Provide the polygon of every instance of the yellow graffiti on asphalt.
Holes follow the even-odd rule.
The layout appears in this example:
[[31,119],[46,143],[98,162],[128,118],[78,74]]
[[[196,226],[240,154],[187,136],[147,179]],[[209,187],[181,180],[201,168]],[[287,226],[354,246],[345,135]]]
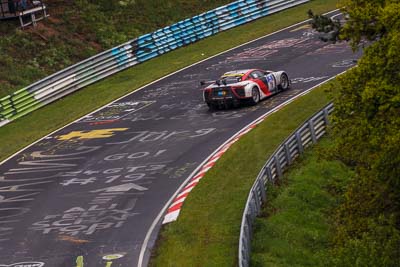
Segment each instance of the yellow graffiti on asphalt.
[[129,128],[113,128],[111,129],[103,129],[87,131],[73,131],[67,134],[58,136],[57,139],[60,140],[83,139],[89,139],[106,138],[110,137],[114,135],[114,132],[123,131],[127,130]]
[[[76,267],[84,267],[83,256],[78,256],[76,262],[77,266],[76,264]],[[113,262],[109,261],[107,262],[105,267],[111,267],[112,263]]]
[[295,32],[303,29],[307,29],[311,28],[311,25],[307,24],[305,25],[303,25],[290,31],[291,32]]
[[[102,258],[103,260],[107,260],[105,267],[111,267],[113,262],[111,261],[117,259],[124,257],[124,254],[110,254],[112,255],[107,255]],[[84,265],[83,256],[78,256],[76,260],[76,267],[84,267]]]
[[76,260],[76,267],[84,267],[83,256],[78,256]]
[[109,261],[121,258],[125,255],[123,254],[112,254],[108,255],[103,256],[102,260],[103,258],[103,260],[107,260]]

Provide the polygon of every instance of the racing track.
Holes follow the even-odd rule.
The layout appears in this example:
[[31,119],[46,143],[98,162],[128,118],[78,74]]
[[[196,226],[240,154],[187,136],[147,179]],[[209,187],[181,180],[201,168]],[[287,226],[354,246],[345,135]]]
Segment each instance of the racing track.
[[[151,225],[162,209],[187,177],[217,148],[239,130],[269,110],[307,89],[347,69],[355,64],[352,60],[359,57],[361,53],[353,54],[346,44],[329,44],[320,42],[312,31],[303,23],[224,53],[158,81],[54,133],[9,159],[0,166],[1,195],[0,202],[0,248],[0,266],[16,266],[15,263],[26,262],[47,267],[74,266],[78,256],[84,256],[85,267],[109,266],[103,256],[113,254],[124,255],[118,259],[107,258],[113,267],[132,266],[137,263],[143,241]],[[274,70],[286,70],[294,82],[291,89],[261,102],[257,106],[214,112],[210,112],[203,101],[198,81],[218,78],[219,74],[232,69],[263,68]],[[159,228],[158,224],[148,245],[152,246]]]

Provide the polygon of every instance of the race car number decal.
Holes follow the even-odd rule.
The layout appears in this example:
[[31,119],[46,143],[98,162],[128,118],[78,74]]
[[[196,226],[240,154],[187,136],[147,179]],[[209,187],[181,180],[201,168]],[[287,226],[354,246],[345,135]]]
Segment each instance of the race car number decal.
[[275,76],[274,78],[273,74],[268,74],[266,77],[268,86],[268,90],[271,91],[275,90],[276,86]]

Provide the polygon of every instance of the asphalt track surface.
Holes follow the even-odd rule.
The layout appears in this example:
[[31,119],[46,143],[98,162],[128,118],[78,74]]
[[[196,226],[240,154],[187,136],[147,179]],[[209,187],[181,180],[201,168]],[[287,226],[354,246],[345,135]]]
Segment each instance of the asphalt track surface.
[[[85,267],[97,266],[133,266],[137,264],[142,245],[152,223],[183,182],[208,156],[235,133],[263,114],[296,95],[355,65],[354,59],[360,58],[361,52],[354,54],[346,43],[333,44],[320,42],[316,34],[303,23],[255,41],[217,56],[158,81],[54,133],[19,153],[0,165],[0,266],[66,266],[76,266],[76,260],[83,259]],[[226,70],[256,68],[287,71],[293,82],[292,89],[266,99],[257,105],[211,112],[203,102],[199,80],[214,80]],[[159,222],[151,236],[145,256],[146,263],[159,229]]]

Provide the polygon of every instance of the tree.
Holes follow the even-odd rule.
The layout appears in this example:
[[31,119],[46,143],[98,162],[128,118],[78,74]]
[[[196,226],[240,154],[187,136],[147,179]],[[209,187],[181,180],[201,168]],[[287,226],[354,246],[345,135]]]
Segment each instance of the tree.
[[[385,232],[382,228],[391,227],[387,232],[395,231],[398,237],[400,226],[400,0],[343,0],[341,4],[347,19],[346,25],[339,25],[329,19],[323,19],[311,13],[313,27],[319,30],[329,28],[338,32],[332,36],[334,40],[349,40],[353,49],[359,49],[361,44],[366,45],[363,56],[359,61],[357,66],[339,78],[340,86],[339,90],[335,92],[334,135],[336,142],[335,156],[356,170],[356,174],[345,195],[345,200],[336,212],[336,248],[341,256],[352,255],[352,259],[341,261],[356,265],[357,259],[356,255],[366,255],[365,251],[361,253],[345,251],[347,249],[370,249],[377,247],[361,242],[376,242],[379,246],[398,249],[400,245],[399,238],[395,239],[396,246],[385,244],[394,240],[378,238],[375,234],[377,228]],[[399,253],[393,253],[397,258],[390,257],[393,261],[386,261],[388,266],[400,265]],[[393,255],[389,251],[384,255]],[[376,255],[372,250],[369,255]]]

